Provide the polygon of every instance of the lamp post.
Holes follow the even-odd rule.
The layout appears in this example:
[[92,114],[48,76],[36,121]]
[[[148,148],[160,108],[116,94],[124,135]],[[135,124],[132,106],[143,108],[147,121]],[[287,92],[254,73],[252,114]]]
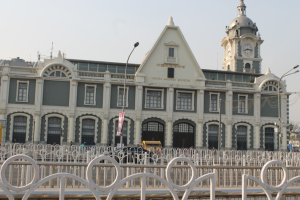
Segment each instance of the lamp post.
[[[139,47],[139,42],[136,42],[134,45],[134,47],[128,57],[125,68],[124,86],[123,95],[122,109],[122,113],[124,111],[125,107],[125,93],[128,97],[128,94],[126,94],[126,85],[127,71],[127,67],[129,59],[134,50],[138,45]],[[123,124],[122,127],[120,138],[120,147],[122,147],[123,137],[123,132],[122,134],[123,128]]]
[[292,69],[291,69],[282,75],[278,81],[278,89],[277,87],[278,95],[278,114],[279,122],[278,127],[279,143],[279,151],[281,151],[281,136],[282,138],[281,131],[281,125],[282,127],[281,122],[282,124],[281,119],[281,112],[280,95],[280,83],[282,79],[283,78],[285,77],[299,72],[299,70],[295,71],[291,73],[290,72],[295,69],[299,67],[299,65],[294,66]]

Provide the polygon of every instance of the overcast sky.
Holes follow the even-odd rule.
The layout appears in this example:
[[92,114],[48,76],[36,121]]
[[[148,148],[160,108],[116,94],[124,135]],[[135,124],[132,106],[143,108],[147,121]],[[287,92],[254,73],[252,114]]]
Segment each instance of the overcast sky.
[[[237,15],[237,6],[240,0],[147,0],[80,0],[9,0],[0,0],[1,5],[0,20],[0,59],[9,59],[17,57],[33,61],[37,61],[37,51],[46,56],[50,56],[51,43],[54,42],[54,55],[59,50],[66,54],[67,58],[117,62],[125,63],[134,43],[138,41],[140,45],[130,58],[130,63],[140,63],[147,52],[152,46],[168,21],[169,16],[173,17],[175,25],[179,26],[199,64],[202,69],[222,69],[223,49],[220,44],[225,35],[225,28]],[[264,74],[269,66],[272,73],[280,76],[294,66],[300,63],[300,0],[285,1],[281,0],[244,0],[247,7],[247,16],[257,23],[259,31],[264,42],[261,47],[261,55],[263,59],[262,68]],[[290,97],[290,121],[300,122],[300,106],[299,95],[295,94]],[[289,92],[300,92],[299,82],[300,78],[300,73],[286,77]]]

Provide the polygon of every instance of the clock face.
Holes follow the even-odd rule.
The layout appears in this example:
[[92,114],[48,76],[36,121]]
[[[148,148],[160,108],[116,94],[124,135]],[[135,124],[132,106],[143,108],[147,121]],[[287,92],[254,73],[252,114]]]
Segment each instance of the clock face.
[[244,54],[247,56],[248,56],[252,55],[253,51],[253,48],[251,44],[247,43],[245,45],[244,43],[243,50]]

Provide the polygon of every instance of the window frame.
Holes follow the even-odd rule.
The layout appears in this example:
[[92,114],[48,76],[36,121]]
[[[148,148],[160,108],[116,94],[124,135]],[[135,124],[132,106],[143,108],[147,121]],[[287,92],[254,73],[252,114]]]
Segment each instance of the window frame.
[[[95,106],[96,104],[96,91],[97,85],[95,84],[93,85],[89,84],[85,84],[85,90],[84,101],[84,105],[91,106]],[[94,87],[94,95],[93,104],[91,104],[86,102],[87,92],[87,87]]]
[[[188,91],[180,90],[176,90],[176,110],[181,110],[190,111],[194,111],[194,101],[195,91]],[[178,96],[179,98],[178,94],[180,93],[188,93],[192,94],[192,96],[191,109],[182,109],[178,108]]]
[[[246,94],[238,94],[238,113],[243,114],[248,114],[248,95]],[[245,111],[243,112],[240,111],[241,101],[240,102],[240,97],[245,97]]]
[[[17,85],[16,98],[16,102],[28,102],[28,98],[29,88],[29,81],[27,81],[17,80]],[[19,100],[19,87],[20,83],[26,83],[27,85],[27,89],[26,87],[27,93],[26,92],[27,97],[26,95],[26,100],[24,101]]]
[[[124,91],[124,86],[118,86],[118,90],[117,101],[117,107],[122,107],[124,106],[122,105],[119,105],[120,91]],[[123,107],[127,107],[128,107],[128,102],[129,104],[128,99],[129,87],[126,87],[125,90],[126,95],[127,93],[125,100],[125,106]],[[123,102],[121,103],[123,104]]]
[[[159,89],[145,88],[145,102],[144,107],[147,109],[155,109],[160,110],[164,109],[164,89]],[[149,90],[152,91],[160,91],[161,93],[161,108],[159,108],[147,107],[147,94]]]
[[[175,58],[175,47],[168,47],[168,57],[171,58]],[[171,50],[172,48],[173,52],[172,51],[173,55],[171,55],[171,51],[170,50]]]
[[[209,112],[220,112],[220,108],[219,101],[218,101],[220,98],[220,93],[212,92],[210,92],[209,95],[210,95],[209,108]],[[216,101],[217,105],[217,109],[216,110],[212,110],[211,101],[212,97],[211,99],[212,95],[217,95],[217,103]]]
[[[167,78],[174,78],[175,76],[175,68],[171,67],[168,67],[167,72]],[[172,77],[169,75],[172,74]]]

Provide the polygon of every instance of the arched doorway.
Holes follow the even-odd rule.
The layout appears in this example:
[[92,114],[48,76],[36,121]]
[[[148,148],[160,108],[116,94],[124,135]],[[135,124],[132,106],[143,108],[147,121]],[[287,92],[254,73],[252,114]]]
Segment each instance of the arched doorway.
[[[127,142],[128,126],[128,121],[125,121],[124,119],[122,131],[123,138],[122,140],[123,146],[127,146]],[[118,144],[121,145],[120,142],[120,136],[115,136],[115,145],[119,146],[118,145]],[[115,130],[114,134],[116,134],[118,129],[118,119],[115,124]]]
[[195,129],[194,126],[188,123],[179,123],[173,126],[173,147],[184,148],[189,148],[193,146],[194,146],[195,136],[194,138],[195,133]]
[[266,150],[270,151],[274,151],[274,128],[265,128],[265,150],[268,151]]
[[208,149],[218,149],[218,138],[219,126],[214,124],[208,126]]
[[95,133],[95,120],[91,119],[83,119],[82,122],[82,136],[81,140],[82,144],[83,142],[87,145],[89,145],[93,142],[96,142],[94,141]]
[[147,122],[142,125],[142,141],[160,141],[163,146],[164,144],[164,125],[162,123],[151,121]]
[[13,141],[16,141],[18,143],[25,143],[26,141],[26,137],[27,121],[27,117],[23,116],[16,116],[14,117],[13,130]]
[[62,127],[61,125],[62,119],[58,117],[52,117],[48,118],[48,127],[47,132],[48,136],[47,137],[47,144],[54,144],[54,141],[56,144],[60,144],[61,143]]
[[237,150],[247,150],[247,127],[245,126],[238,126],[237,129]]

